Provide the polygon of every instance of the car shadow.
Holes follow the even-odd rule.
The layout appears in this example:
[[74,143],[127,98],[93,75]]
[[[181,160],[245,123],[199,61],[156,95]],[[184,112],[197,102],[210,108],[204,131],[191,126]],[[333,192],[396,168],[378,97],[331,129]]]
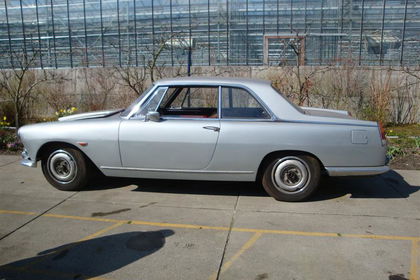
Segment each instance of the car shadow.
[[318,201],[327,200],[349,195],[349,198],[357,198],[376,199],[380,198],[384,199],[407,198],[412,194],[420,190],[420,186],[414,186],[405,181],[403,177],[395,171],[392,170],[384,174],[376,176],[363,176],[341,177],[326,177],[322,179],[319,191],[314,196],[309,199],[309,201]]
[[133,185],[137,188],[131,191],[138,192],[165,193],[203,195],[215,195],[238,196],[238,194],[245,196],[268,196],[262,187],[253,182],[239,182],[217,181],[203,181],[181,180],[151,179],[125,178],[106,177],[98,179],[91,183],[89,187],[82,191],[94,191],[108,189],[120,188]]
[[154,253],[165,246],[166,238],[174,234],[174,231],[167,229],[155,231],[139,231],[119,233],[96,238],[81,242],[70,243],[40,252],[36,256],[19,260],[0,266],[0,279],[17,279],[21,280],[26,279],[85,279],[93,277],[97,277],[114,271],[135,262],[144,257]]
[[[149,179],[125,178],[118,178],[104,177],[92,183],[90,187],[84,191],[92,191],[125,187],[131,185],[137,186],[132,191],[136,192],[159,193],[187,194],[200,195],[249,196],[262,197],[269,197],[261,185],[253,182],[201,181],[177,180]],[[384,174],[376,176],[356,177],[332,177],[324,176],[321,180],[319,190],[311,197],[307,201],[319,201],[332,199],[345,196],[350,194],[349,198],[407,198],[411,194],[420,190],[420,186],[413,186],[406,182],[402,176],[396,172],[392,170]]]

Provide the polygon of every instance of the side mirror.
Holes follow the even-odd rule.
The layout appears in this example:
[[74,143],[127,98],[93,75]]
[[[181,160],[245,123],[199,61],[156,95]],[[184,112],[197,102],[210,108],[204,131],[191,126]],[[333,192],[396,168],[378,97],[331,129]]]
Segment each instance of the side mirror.
[[155,111],[151,111],[147,113],[146,116],[145,120],[147,121],[151,120],[150,121],[158,122],[160,119],[160,113]]

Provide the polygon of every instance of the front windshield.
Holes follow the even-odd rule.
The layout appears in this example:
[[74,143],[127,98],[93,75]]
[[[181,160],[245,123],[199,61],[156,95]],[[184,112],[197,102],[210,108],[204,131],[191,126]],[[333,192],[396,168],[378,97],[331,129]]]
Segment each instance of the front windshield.
[[282,93],[277,89],[275,87],[271,86],[273,90],[274,90],[279,94],[291,105],[297,110],[302,113],[304,113],[304,110],[299,106],[293,103],[287,96]]
[[152,85],[145,91],[131,104],[121,113],[121,116],[124,117],[128,116],[129,113],[133,110],[134,106],[136,106],[147,94],[153,87],[153,85]]

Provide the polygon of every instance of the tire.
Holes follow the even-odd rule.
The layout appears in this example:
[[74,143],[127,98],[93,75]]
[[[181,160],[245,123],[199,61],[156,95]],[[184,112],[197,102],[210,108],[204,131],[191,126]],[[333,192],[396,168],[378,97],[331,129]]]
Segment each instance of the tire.
[[319,184],[321,170],[319,161],[311,156],[303,155],[297,156],[288,156],[273,158],[268,164],[263,172],[262,180],[262,184],[266,192],[272,197],[280,201],[287,201],[292,202],[305,200],[307,198],[316,190]]
[[42,170],[44,175],[49,183],[56,188],[63,191],[76,191],[85,188],[89,180],[89,165],[81,151],[68,147],[56,148],[50,150],[42,159]]

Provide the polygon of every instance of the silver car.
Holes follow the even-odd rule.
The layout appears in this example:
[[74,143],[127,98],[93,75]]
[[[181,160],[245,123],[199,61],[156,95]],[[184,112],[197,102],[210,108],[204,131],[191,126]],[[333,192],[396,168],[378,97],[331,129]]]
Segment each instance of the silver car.
[[354,119],[346,111],[300,107],[293,104],[267,81],[246,79],[220,78],[200,78],[164,79],[156,83],[125,110],[84,113],[60,118],[58,122],[34,124],[22,127],[18,133],[25,147],[22,164],[34,168],[40,160],[43,172],[49,183],[61,190],[80,190],[88,185],[90,176],[97,169],[106,176],[192,180],[260,181],[267,192],[277,200],[298,201],[306,199],[316,190],[322,174],[333,176],[372,175],[380,174],[388,171],[386,155],[386,139],[379,123]]

